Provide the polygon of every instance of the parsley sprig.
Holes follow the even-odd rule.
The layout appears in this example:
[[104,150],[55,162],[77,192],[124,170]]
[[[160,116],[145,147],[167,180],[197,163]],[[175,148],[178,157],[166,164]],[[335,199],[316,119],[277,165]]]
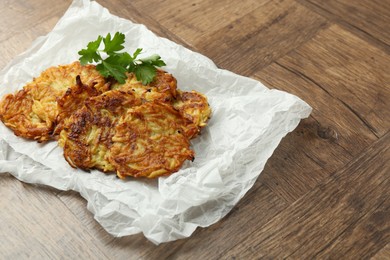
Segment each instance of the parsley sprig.
[[[153,81],[156,74],[156,67],[161,67],[166,65],[159,55],[155,54],[146,58],[137,59],[138,55],[142,52],[142,48],[138,48],[132,55],[126,52],[120,52],[124,49],[125,35],[117,31],[112,38],[109,32],[106,37],[98,36],[97,40],[88,43],[87,48],[80,51],[77,53],[81,56],[79,59],[82,65],[95,62],[97,63],[96,68],[104,77],[113,77],[121,84],[125,83],[127,77],[125,72],[133,72],[138,80],[142,82],[142,84],[146,85]],[[99,49],[103,41],[104,49]]]

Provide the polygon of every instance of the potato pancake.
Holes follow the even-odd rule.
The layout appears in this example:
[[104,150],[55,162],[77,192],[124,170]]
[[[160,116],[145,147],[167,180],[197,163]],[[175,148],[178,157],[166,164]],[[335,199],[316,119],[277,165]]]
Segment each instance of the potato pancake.
[[33,79],[33,81],[24,86],[23,89],[13,94],[9,94],[4,97],[0,103],[0,118],[6,126],[12,129],[16,135],[26,138],[40,141],[45,141],[50,139],[54,129],[54,123],[58,113],[57,106],[57,98],[62,97],[68,88],[76,84],[76,77],[79,75],[82,82],[87,85],[93,85],[97,90],[102,92],[108,89],[105,80],[98,72],[93,65],[81,66],[79,62],[74,62],[72,64],[50,68],[41,73],[39,77]]
[[195,91],[187,92],[178,91],[178,94],[176,99],[173,103],[174,108],[179,111],[182,116],[190,121],[197,127],[195,131],[190,132],[189,130],[187,133],[187,137],[191,139],[198,135],[203,127],[207,125],[207,122],[211,116],[211,109],[209,105],[206,97],[200,93]]
[[127,73],[128,77],[124,84],[115,83],[111,88],[113,89],[117,89],[126,91],[130,90],[134,92],[135,96],[139,98],[144,101],[149,101],[172,102],[176,98],[177,92],[177,82],[175,78],[170,74],[162,70],[158,69],[156,75],[155,79],[148,85],[144,85],[136,79],[136,76],[132,73]]
[[84,101],[88,98],[102,94],[93,86],[86,85],[81,82],[80,76],[76,76],[76,85],[70,87],[61,98],[57,99],[57,110],[58,110],[56,119],[55,124],[54,135],[58,135],[61,131],[63,129],[64,121],[70,117],[74,112],[84,105]]
[[63,129],[60,134],[59,140],[59,145],[64,148],[64,157],[72,167],[88,170],[94,168],[99,169],[105,172],[116,170],[107,158],[110,156],[110,149],[112,145],[112,138],[117,122],[127,109],[141,104],[139,99],[135,97],[133,93],[116,90],[110,90],[98,96],[92,97],[86,100],[81,108],[74,112],[70,118],[65,120]]
[[117,175],[121,178],[128,176],[154,178],[163,175],[170,174],[179,170],[185,160],[193,160],[194,156],[194,152],[190,149],[190,144],[189,140],[184,133],[184,128],[191,123],[180,115],[171,105],[155,101],[156,102],[148,102],[129,110],[119,121],[115,129],[115,134],[112,138],[113,143],[110,151],[110,155],[109,159],[116,169]]
[[51,139],[58,139],[59,146],[63,147],[65,160],[73,167],[85,170],[98,169],[104,172],[116,172],[118,177],[123,178],[127,176],[153,178],[178,171],[186,160],[193,160],[195,155],[190,148],[190,140],[198,135],[210,117],[211,110],[206,97],[197,91],[184,92],[177,89],[177,81],[171,74],[159,69],[154,80],[147,86],[138,81],[133,73],[128,73],[124,84],[120,84],[111,79],[103,78],[93,65],[81,66],[78,61],[68,65],[49,68],[15,94],[6,95],[0,103],[0,119],[19,136],[41,142]]

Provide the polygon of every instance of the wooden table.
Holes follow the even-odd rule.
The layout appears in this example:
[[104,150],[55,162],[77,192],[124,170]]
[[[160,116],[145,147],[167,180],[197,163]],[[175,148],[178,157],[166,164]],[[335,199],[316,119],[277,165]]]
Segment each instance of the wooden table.
[[[154,32],[209,57],[220,67],[261,81],[270,88],[277,88],[297,95],[314,107],[311,116],[301,122],[297,129],[286,136],[274,153],[254,186],[227,216],[211,227],[198,229],[190,238],[155,246],[141,235],[119,238],[114,238],[105,232],[86,208],[86,203],[76,192],[65,192],[22,183],[5,173],[0,176],[0,259],[34,258],[109,259],[233,259],[276,258],[311,259],[315,258],[390,259],[390,32],[390,0],[362,0],[358,1],[338,0],[240,0],[209,1],[205,0],[131,0],[97,0],[114,14],[145,25]],[[49,5],[47,0],[8,0],[0,2],[0,69],[18,54],[28,48],[34,39],[49,32],[68,7],[71,0],[56,1]]]

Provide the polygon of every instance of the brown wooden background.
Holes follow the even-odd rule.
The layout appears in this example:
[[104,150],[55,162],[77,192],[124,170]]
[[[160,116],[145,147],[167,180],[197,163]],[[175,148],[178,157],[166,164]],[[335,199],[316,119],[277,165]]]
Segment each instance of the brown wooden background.
[[[9,175],[0,175],[0,259],[34,258],[129,259],[232,259],[277,258],[310,259],[316,258],[345,259],[390,259],[390,71],[390,0],[227,0],[219,1],[197,0],[97,0],[114,14],[145,25],[154,32],[209,57],[220,67],[261,81],[270,88],[276,88],[298,95],[313,107],[313,114],[284,139],[267,164],[255,185],[227,217],[211,227],[197,230],[191,238],[155,246],[141,235],[119,238],[112,237],[103,230],[86,209],[86,202],[75,192],[64,192],[21,183]],[[49,32],[68,7],[71,1],[23,0],[2,0],[0,4],[0,69],[18,54],[27,49],[35,38]]]

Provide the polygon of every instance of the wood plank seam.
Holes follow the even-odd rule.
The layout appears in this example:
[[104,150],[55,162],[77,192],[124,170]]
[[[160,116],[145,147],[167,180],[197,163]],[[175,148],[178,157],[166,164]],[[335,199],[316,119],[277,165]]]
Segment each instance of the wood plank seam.
[[294,0],[298,3],[302,5],[325,18],[331,22],[333,22],[339,25],[346,30],[354,34],[360,38],[364,40],[368,40],[372,43],[377,47],[384,51],[388,54],[390,54],[390,45],[382,41],[366,31],[344,20],[337,15],[309,0]]
[[[79,218],[67,204],[65,203],[64,202],[59,195],[60,193],[60,192],[55,195],[59,200],[68,210],[73,216],[73,217],[81,223],[83,222],[79,221]],[[107,259],[110,259],[106,253],[101,249],[103,248],[98,247],[100,257],[103,256]],[[87,227],[85,227],[85,229],[89,237],[93,238],[95,237],[94,234],[91,233],[89,228]],[[92,213],[88,211],[90,213],[88,217],[94,218]],[[107,231],[103,229],[105,228],[101,228],[104,230],[105,233]],[[79,193],[77,193],[80,197],[81,197]],[[82,199],[86,200],[83,198],[82,198]],[[114,236],[113,239],[115,239]],[[94,221],[96,221],[95,219]]]
[[385,260],[390,259],[390,243],[387,244],[387,245],[383,247],[380,251],[376,252],[376,254],[370,259],[381,260]]
[[303,151],[303,152],[307,158],[308,158],[315,163],[320,167],[323,167],[324,162],[319,161],[319,159],[314,157],[304,150]]
[[[170,40],[182,45],[187,48],[192,50],[196,52],[200,52],[199,51],[195,46],[188,42],[183,38],[173,33],[168,29],[161,25],[159,22],[149,15],[144,13],[141,13],[132,3],[128,2],[123,2],[122,0],[122,4],[125,6],[126,5],[130,6],[131,11],[135,13],[135,16],[126,17],[130,14],[128,12],[126,16],[123,18],[128,19],[136,23],[144,24],[146,19],[147,20],[152,21],[153,25],[153,27],[152,28],[147,27],[149,28],[148,29],[152,30],[155,34],[160,36],[159,34],[161,33]],[[153,31],[154,27],[158,28],[158,32],[154,30]],[[142,19],[138,18],[141,17]]]
[[308,82],[312,83],[323,90],[324,91],[331,97],[338,100],[360,120],[378,139],[380,137],[374,127],[361,116],[344,101],[338,97],[332,95],[328,90],[312,79],[308,76],[301,72],[293,69],[281,64],[280,62],[276,61],[275,64],[287,70]]
[[[332,95],[327,89],[323,87],[318,83],[308,76],[301,72],[293,69],[281,64],[280,62],[276,61],[274,63],[292,73],[296,75],[306,81],[315,85],[321,89],[325,92],[330,96],[333,98],[335,97]],[[293,49],[291,52],[294,51]],[[286,57],[288,55],[287,53]],[[283,58],[282,56],[281,58]]]
[[[199,234],[204,237],[204,233],[200,234],[203,232],[208,232],[207,229],[212,229],[218,225],[223,225],[224,222],[229,221],[229,216],[233,215],[239,211],[240,207],[244,207],[256,200],[252,197],[259,195],[255,192],[263,186],[261,185],[257,185],[247,193],[241,201],[239,201],[237,205],[235,205],[231,211],[217,223],[213,224],[212,226],[206,227],[199,227],[192,236],[196,237]],[[164,258],[169,259],[177,259],[177,252],[184,248],[192,248],[186,244],[192,244],[192,239],[182,239],[184,240],[175,242],[175,250],[172,250],[170,254],[164,255]],[[271,219],[274,217],[285,208],[285,206],[282,208],[277,210],[270,215],[267,216]],[[274,196],[282,201],[287,204],[287,201],[283,198],[275,194]],[[256,180],[259,181],[261,182],[261,180]],[[223,251],[219,253],[223,253]]]
[[[344,228],[344,229],[339,235],[335,237],[321,248],[314,256],[313,254],[313,259],[316,259],[318,256],[320,254],[326,250],[328,248],[334,243],[338,240],[337,239],[347,232],[347,231],[362,219],[367,216],[371,214],[381,207],[386,201],[387,200],[383,200],[379,205],[370,212],[367,212],[361,216]],[[374,254],[371,255],[374,255],[382,249],[379,249],[372,253]],[[388,180],[383,180],[380,184],[386,181]]]
[[[293,208],[302,200],[304,199],[306,195],[312,192],[316,189],[321,189],[321,187],[324,187],[330,183],[336,181],[341,178],[342,180],[343,176],[342,173],[348,171],[349,168],[354,167],[356,163],[361,164],[367,154],[367,151],[371,151],[375,152],[369,157],[374,157],[379,153],[378,149],[373,149],[377,146],[381,144],[382,140],[390,139],[390,130],[384,136],[373,143],[359,154],[350,160],[349,162],[339,169],[335,171],[341,173],[341,176],[336,176],[334,174],[329,178],[320,183],[303,195],[298,199],[283,210],[276,214],[270,221],[266,222],[263,226],[265,226],[273,222],[275,218],[276,218],[285,211],[291,210]],[[252,230],[242,239],[244,240],[248,239],[250,236],[256,232],[256,230]],[[267,240],[271,235],[266,236],[261,240],[256,241],[258,245],[262,243],[262,242]],[[301,210],[301,215],[306,215],[310,209],[305,209]],[[220,258],[222,258],[226,252],[232,249],[228,249],[219,255]],[[238,241],[232,248],[236,247],[239,243]],[[386,179],[378,184],[380,184],[388,180]],[[295,251],[290,254],[293,254],[296,250]]]
[[341,99],[337,97],[335,98],[338,100],[347,108],[365,125],[377,138],[380,138],[379,134],[377,132],[373,126],[366,120],[356,111],[349,105],[346,102]]

